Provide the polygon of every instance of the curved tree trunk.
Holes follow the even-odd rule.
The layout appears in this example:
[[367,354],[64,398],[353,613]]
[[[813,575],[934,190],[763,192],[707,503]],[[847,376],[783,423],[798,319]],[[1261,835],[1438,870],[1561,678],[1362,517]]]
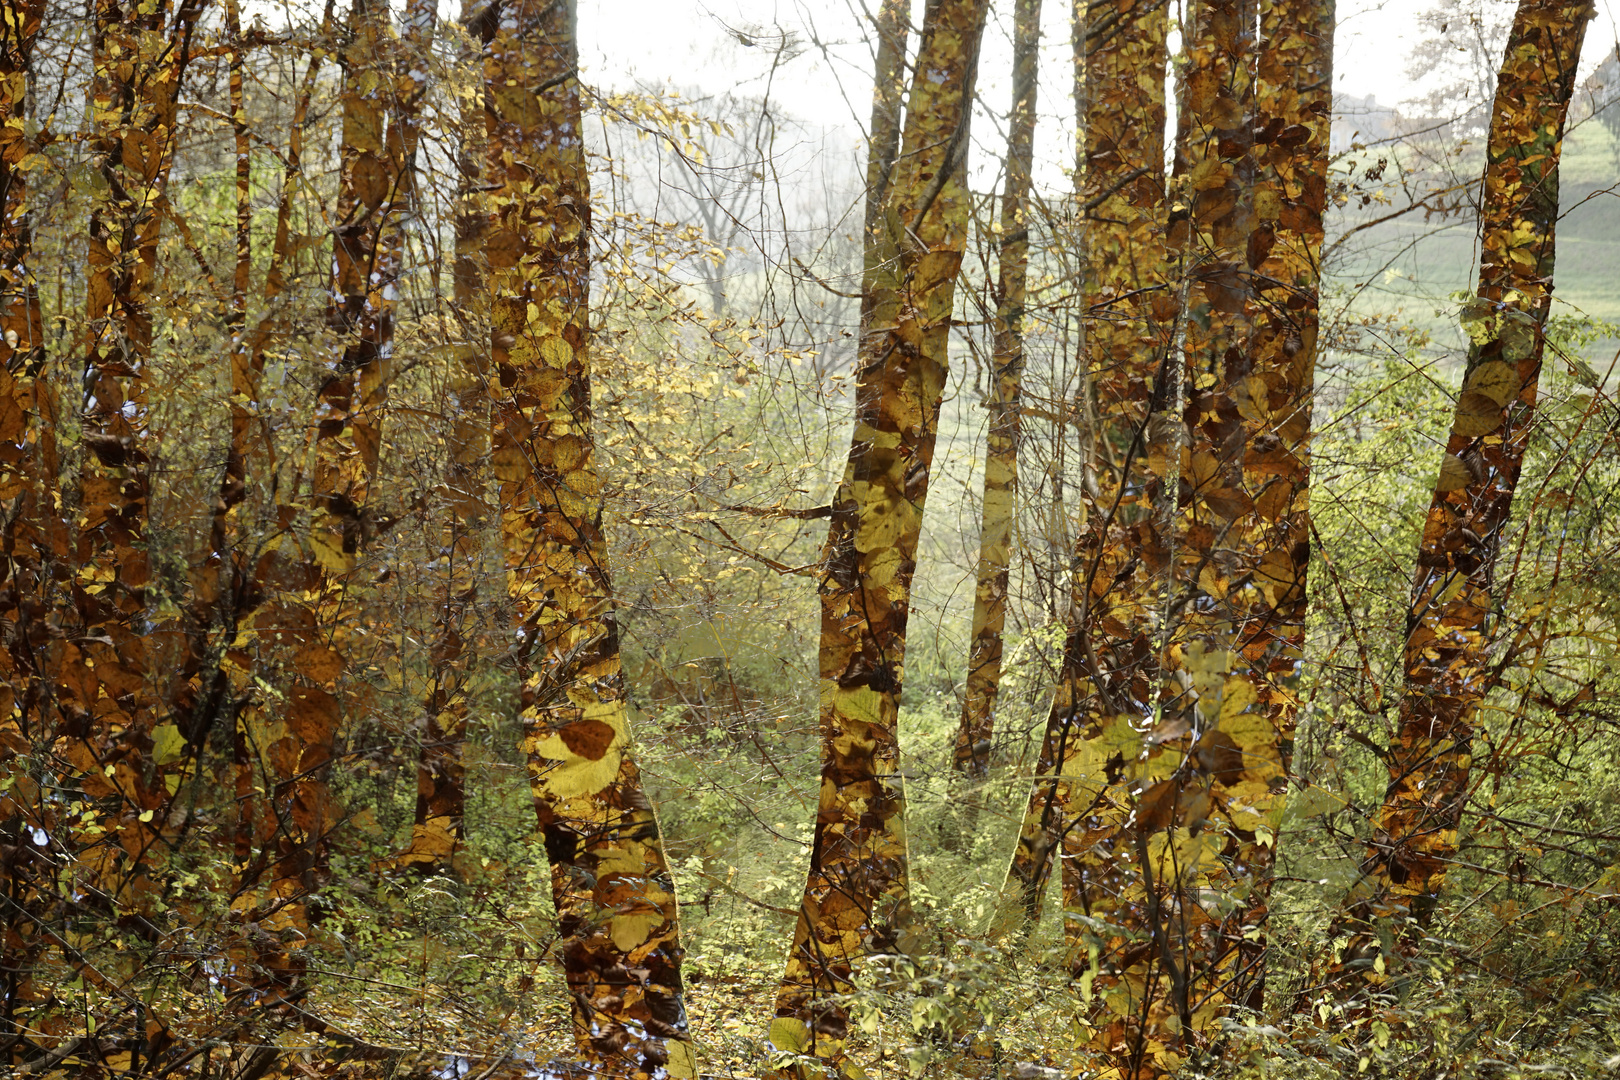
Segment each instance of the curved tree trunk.
[[523,677],[521,712],[536,810],[551,862],[560,951],[572,999],[577,1042],[591,1068],[694,1073],[682,997],[675,897],[657,826],[629,748],[628,715],[601,519],[604,505],[594,458],[589,325],[590,197],[582,132],[574,3],[569,0],[502,0],[488,15],[484,68],[488,136],[487,183],[493,185],[491,226],[484,248],[489,260],[493,356],[493,471],[498,482],[507,581],[520,635],[517,651]]
[[821,685],[822,783],[808,878],[772,1028],[773,1043],[832,1059],[841,1056],[847,1018],[828,996],[848,990],[855,961],[870,952],[892,951],[909,920],[907,857],[896,729],[910,591],[947,364],[949,325],[968,223],[968,195],[963,182],[968,112],[987,0],[930,0],[904,124],[903,152],[897,160],[865,289],[855,425],[845,480],[835,495],[821,583]]
[[1480,233],[1483,252],[1477,296],[1464,308],[1463,323],[1471,338],[1461,391],[1421,539],[1408,616],[1398,740],[1388,754],[1390,781],[1360,878],[1329,930],[1336,957],[1299,1004],[1314,1004],[1324,1018],[1401,977],[1399,960],[1414,955],[1446,879],[1470,785],[1471,748],[1480,706],[1490,686],[1488,653],[1498,634],[1494,575],[1531,429],[1552,292],[1561,140],[1585,31],[1592,14],[1591,0],[1520,0],[1498,78],[1488,142]]

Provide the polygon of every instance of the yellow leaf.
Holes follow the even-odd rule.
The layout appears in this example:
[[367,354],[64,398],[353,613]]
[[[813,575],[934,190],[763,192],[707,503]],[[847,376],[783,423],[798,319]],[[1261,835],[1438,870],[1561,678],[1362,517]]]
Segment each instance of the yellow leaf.
[[561,800],[596,794],[611,785],[618,776],[621,758],[621,752],[616,748],[608,751],[599,761],[578,758],[544,769],[534,780],[535,787],[549,797]]
[[840,689],[835,692],[834,705],[839,715],[868,724],[878,725],[882,723],[882,698],[878,692],[868,687]]
[[779,1051],[793,1053],[803,1053],[810,1045],[810,1034],[808,1026],[800,1019],[789,1017],[778,1017],[772,1021],[768,1034],[769,1041]]
[[153,751],[153,762],[160,766],[168,764],[181,758],[184,752],[185,741],[176,724],[168,723],[155,726],[152,731]]
[[646,943],[653,931],[666,922],[664,914],[656,910],[651,912],[641,912],[617,915],[610,920],[610,932],[616,948],[627,955]]
[[1500,361],[1489,361],[1478,366],[1466,379],[1465,388],[1482,395],[1504,406],[1518,396],[1522,386],[1516,367]]
[[664,1043],[668,1058],[665,1069],[669,1076],[681,1080],[693,1080],[698,1074],[698,1063],[691,1045],[685,1039],[669,1039]]
[[1232,676],[1225,684],[1219,718],[1224,728],[1226,722],[1242,714],[1257,702],[1258,698],[1255,687],[1242,676]]
[[1443,458],[1439,476],[1435,486],[1438,492],[1447,492],[1464,489],[1472,482],[1472,474],[1460,458],[1452,454],[1446,454]]
[[1282,200],[1278,193],[1270,187],[1258,187],[1254,193],[1254,208],[1256,216],[1263,221],[1275,221],[1281,216],[1282,208]]
[[1497,429],[1502,423],[1502,406],[1496,401],[1482,393],[1469,390],[1463,392],[1459,400],[1452,430],[1454,434],[1472,438],[1487,434]]
[[574,357],[574,351],[567,341],[559,336],[552,335],[546,337],[542,340],[540,350],[542,358],[549,366],[560,369],[566,368]]

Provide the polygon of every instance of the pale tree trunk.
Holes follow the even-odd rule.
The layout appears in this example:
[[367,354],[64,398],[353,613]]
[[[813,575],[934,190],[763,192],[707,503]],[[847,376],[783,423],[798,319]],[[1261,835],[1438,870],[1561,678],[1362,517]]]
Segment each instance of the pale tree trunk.
[[1482,257],[1478,290],[1462,314],[1471,342],[1456,410],[1421,538],[1408,615],[1398,736],[1387,757],[1390,780],[1360,878],[1329,930],[1336,954],[1316,986],[1301,998],[1325,1020],[1403,976],[1404,961],[1415,955],[1446,879],[1470,785],[1471,750],[1481,704],[1491,684],[1489,651],[1499,632],[1494,575],[1532,425],[1552,293],[1561,139],[1585,31],[1592,14],[1591,0],[1520,0],[1498,78],[1487,148],[1480,230]]
[[951,761],[956,772],[981,781],[987,775],[1003,656],[1012,527],[1017,491],[1022,376],[1024,367],[1023,322],[1028,265],[1029,203],[1036,110],[1040,0],[1019,0],[1014,9],[1013,82],[995,297],[997,304],[981,508],[981,532],[965,698]]
[[575,4],[566,0],[502,0],[490,14],[483,62],[489,146],[485,184],[493,186],[487,253],[492,334],[493,457],[509,591],[520,636],[516,652],[522,672],[521,716],[536,810],[551,864],[560,953],[572,1001],[578,1048],[592,1069],[695,1073],[682,999],[675,896],[656,821],[630,750],[627,704],[601,519],[604,505],[594,455],[589,324],[590,196],[581,122]]
[[903,143],[883,210],[863,324],[854,431],[846,476],[834,498],[820,591],[822,783],[808,878],[772,1028],[772,1043],[825,1058],[840,1058],[848,1020],[830,996],[847,990],[858,958],[895,949],[909,921],[907,858],[896,727],[911,584],[947,366],[949,325],[968,224],[969,198],[963,181],[969,107],[986,0],[930,0],[904,122]]

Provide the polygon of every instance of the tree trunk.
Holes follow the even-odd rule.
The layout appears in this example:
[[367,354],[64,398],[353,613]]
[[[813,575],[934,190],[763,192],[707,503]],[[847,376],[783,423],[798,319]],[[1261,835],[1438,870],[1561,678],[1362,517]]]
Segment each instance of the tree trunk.
[[[263,857],[269,861],[269,881],[243,915],[247,921],[284,928],[294,935],[311,935],[307,898],[328,876],[329,835],[338,822],[327,780],[340,722],[355,698],[345,680],[355,614],[353,578],[371,520],[370,489],[376,475],[397,269],[397,248],[385,235],[405,173],[385,52],[388,38],[387,9],[379,0],[354,0],[340,59],[342,127],[329,325],[341,341],[317,394],[310,434],[313,454],[306,547],[282,571],[277,640],[290,650],[290,679],[283,718],[286,735],[267,748],[273,792],[266,810],[274,814]],[[257,961],[274,987],[286,993],[302,977],[303,963],[277,941],[257,936]]]
[[995,295],[997,305],[981,510],[981,533],[965,699],[951,761],[955,772],[981,781],[987,774],[1003,654],[1012,525],[1016,501],[1023,364],[1023,321],[1028,263],[1029,219],[1028,211],[1036,111],[1040,0],[1019,0],[1014,9],[1013,84]]
[[474,336],[488,327],[476,314],[483,306],[483,279],[475,253],[482,234],[480,183],[485,146],[480,97],[462,103],[462,143],[458,155],[459,188],[455,221],[456,255],[452,273],[457,325],[450,329],[457,343],[449,350],[456,361],[448,373],[445,407],[447,430],[445,471],[437,502],[443,521],[439,550],[447,562],[436,615],[438,633],[431,653],[432,673],[423,705],[422,738],[417,770],[417,800],[410,847],[397,861],[425,872],[451,872],[463,839],[466,796],[464,750],[468,712],[469,653],[466,638],[475,615],[481,533],[491,511],[485,501],[484,462],[488,448],[489,403],[486,347]]
[[185,825],[171,822],[169,812],[182,785],[192,776],[208,732],[172,722],[156,686],[161,673],[149,663],[156,642],[144,626],[148,613],[147,510],[151,459],[157,447],[148,426],[147,381],[153,333],[150,292],[156,275],[161,225],[168,213],[166,193],[176,145],[179,90],[192,50],[192,35],[207,0],[184,0],[176,11],[163,4],[131,13],[113,0],[101,0],[95,9],[89,186],[96,192],[89,227],[85,356],[74,364],[80,383],[83,451],[72,611],[60,613],[67,633],[49,647],[50,665],[66,752],[86,795],[105,800],[105,832],[87,843],[104,850],[81,858],[98,868],[95,888],[110,896],[159,871],[166,842]]
[[863,336],[868,324],[871,304],[875,296],[870,284],[879,270],[883,250],[883,211],[890,188],[894,164],[898,154],[901,131],[906,46],[909,41],[909,0],[883,0],[873,27],[877,36],[873,98],[868,138],[868,156],[863,224],[863,280],[861,313]]
[[45,1028],[33,1012],[51,991],[34,981],[35,966],[47,943],[32,929],[42,915],[41,886],[56,876],[52,855],[31,842],[37,828],[49,836],[58,823],[49,798],[26,775],[19,759],[32,748],[48,744],[50,690],[39,658],[51,632],[46,617],[52,570],[62,538],[49,495],[57,465],[50,440],[48,389],[41,375],[45,358],[44,329],[32,267],[34,259],[25,159],[40,149],[25,133],[29,71],[44,12],[43,0],[10,4],[0,38],[0,296],[0,470],[0,506],[7,507],[0,525],[0,773],[7,789],[0,795],[0,904],[0,1037],[6,1040],[5,1064],[19,1064],[28,1049],[25,1035]]
[[1263,0],[1259,5],[1211,5],[1188,80],[1180,169],[1191,214],[1173,227],[1172,243],[1186,251],[1187,283],[1180,461],[1172,580],[1167,609],[1166,681],[1137,799],[1140,871],[1150,910],[1180,913],[1151,920],[1148,929],[1159,948],[1161,1006],[1152,987],[1132,1009],[1143,1026],[1131,1061],[1169,1072],[1181,1059],[1148,1050],[1175,1015],[1183,1054],[1207,1046],[1231,1005],[1259,1008],[1264,984],[1267,900],[1298,708],[1295,686],[1302,654],[1309,550],[1308,450],[1317,328],[1317,291],[1330,124],[1333,5],[1322,0]]
[[[1168,14],[1163,0],[1095,0],[1076,9],[1078,102],[1084,130],[1082,178],[1079,185],[1084,361],[1089,393],[1095,396],[1097,428],[1083,483],[1085,516],[1073,557],[1073,599],[1063,657],[1031,794],[1005,892],[1028,921],[1035,920],[1054,859],[1062,852],[1067,866],[1084,860],[1086,877],[1111,880],[1112,838],[1129,812],[1116,729],[1119,716],[1147,708],[1157,668],[1151,628],[1168,548],[1155,507],[1156,475],[1164,463],[1163,423],[1174,385],[1170,354],[1177,300],[1167,277],[1165,239],[1164,141]],[[1065,910],[1087,920],[1118,908],[1118,898],[1071,875],[1064,892]],[[1066,918],[1065,937],[1076,947],[1088,940],[1083,921]]]
[[498,482],[508,586],[520,634],[516,652],[523,676],[521,713],[537,814],[551,864],[558,933],[580,1052],[592,1063],[694,1071],[682,1001],[675,897],[656,822],[629,749],[628,713],[601,521],[603,502],[592,437],[589,328],[590,198],[582,133],[574,3],[563,0],[503,0],[489,18],[484,71],[489,143],[487,184],[494,185],[491,228],[484,247],[489,259],[493,357],[493,470]]
[[1590,0],[1520,0],[1498,79],[1488,141],[1480,235],[1483,254],[1477,295],[1462,311],[1471,341],[1457,407],[1420,542],[1408,616],[1398,738],[1387,757],[1390,780],[1360,879],[1328,931],[1336,952],[1312,1003],[1331,1017],[1337,1000],[1356,999],[1398,977],[1399,959],[1415,955],[1446,878],[1470,784],[1471,750],[1478,712],[1489,685],[1489,652],[1499,630],[1493,581],[1533,418],[1552,292],[1561,140],[1586,26],[1593,12]]
[[8,450],[0,461],[0,502],[16,505],[5,514],[0,540],[0,624],[5,633],[0,655],[0,714],[8,728],[14,713],[23,718],[24,730],[43,719],[40,677],[36,653],[47,627],[26,601],[41,594],[48,580],[41,572],[51,559],[50,531],[41,518],[50,508],[40,501],[47,466],[53,473],[57,463],[42,459],[40,440],[43,434],[37,396],[43,392],[44,330],[37,288],[34,280],[27,175],[20,165],[39,149],[25,135],[26,94],[33,47],[43,19],[43,0],[10,7],[15,17],[0,30],[0,154],[0,443]]
[[844,482],[835,495],[821,583],[821,685],[822,783],[808,878],[772,1028],[774,1044],[837,1059],[848,1021],[828,996],[848,990],[855,961],[866,953],[893,951],[909,920],[906,843],[895,724],[903,677],[906,619],[947,363],[949,324],[968,223],[968,195],[963,181],[969,107],[986,0],[930,0],[904,126],[903,145],[883,211],[866,294],[856,395],[855,428]]

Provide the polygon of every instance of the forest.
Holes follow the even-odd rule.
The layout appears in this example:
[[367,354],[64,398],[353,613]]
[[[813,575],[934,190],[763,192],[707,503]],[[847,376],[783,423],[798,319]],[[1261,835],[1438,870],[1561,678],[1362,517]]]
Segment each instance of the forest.
[[[0,1066],[6,1077],[182,1080],[628,1078],[1065,1080],[1620,1077],[1620,33],[1604,0],[882,0],[761,5],[402,0],[0,0]],[[634,74],[674,47],[667,17],[710,42],[686,84]],[[1400,78],[1386,102],[1340,89],[1371,39]],[[1349,35],[1389,16],[1404,36]]]

